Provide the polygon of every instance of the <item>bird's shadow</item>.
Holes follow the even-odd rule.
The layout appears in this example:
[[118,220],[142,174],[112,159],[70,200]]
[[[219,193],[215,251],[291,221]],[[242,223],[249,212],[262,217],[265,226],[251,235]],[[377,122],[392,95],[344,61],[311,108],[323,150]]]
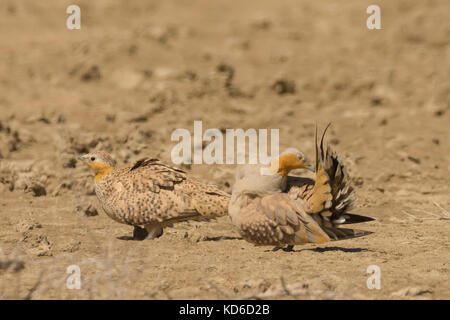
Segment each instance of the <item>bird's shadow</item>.
[[[316,252],[320,252],[320,253],[332,251],[339,251],[347,253],[364,252],[371,251],[373,251],[366,248],[348,248],[340,247],[332,246],[334,247],[330,247],[307,249],[302,249],[304,250],[308,250]],[[298,250],[301,251],[303,250]]]
[[213,241],[230,240],[242,240],[242,238],[241,237],[229,236],[218,236],[214,237],[207,237],[201,241]]
[[[277,250],[272,249],[268,250],[265,250],[265,252],[283,251],[288,252],[296,252],[311,251],[320,253],[338,251],[348,253],[353,253],[373,251],[366,248],[347,248],[335,246],[329,247],[305,248],[297,250],[293,249],[292,250],[288,250],[281,248]],[[229,236],[217,236],[213,237],[206,237],[200,241],[213,241],[234,240],[243,240],[243,237]],[[116,238],[120,240],[131,241],[141,241],[144,239],[139,239],[135,237],[131,236],[121,236]]]
[[[241,237],[227,236],[218,236],[214,237],[207,237],[201,240],[202,241],[213,241],[232,240],[242,240],[242,238]],[[138,239],[132,236],[119,236],[121,237],[117,237],[117,239],[127,241],[141,241],[144,239]]]
[[118,237],[115,237],[120,240],[131,241],[143,241],[138,239],[137,239],[131,236],[122,236]]
[[[281,249],[280,250],[287,252],[297,252],[310,251],[322,253],[327,252],[334,251],[338,251],[348,253],[353,253],[364,252],[373,251],[366,248],[347,248],[334,246],[332,247],[327,247],[319,248],[321,247],[315,248],[307,248],[296,250],[289,250],[289,251]],[[274,252],[274,250],[266,250],[266,252]]]

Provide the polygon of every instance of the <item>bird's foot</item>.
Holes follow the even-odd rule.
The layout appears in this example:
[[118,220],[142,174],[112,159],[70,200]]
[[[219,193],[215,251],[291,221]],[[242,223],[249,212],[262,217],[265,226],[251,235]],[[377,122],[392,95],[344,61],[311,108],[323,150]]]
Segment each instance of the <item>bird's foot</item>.
[[159,223],[151,223],[153,224],[146,225],[145,228],[148,233],[148,237],[147,235],[146,239],[155,239],[163,235],[163,228],[161,224]]
[[152,225],[146,225],[144,229],[138,226],[134,226],[133,235],[133,239],[138,240],[150,240],[155,239],[159,237],[163,234],[163,227],[160,225],[150,224]]

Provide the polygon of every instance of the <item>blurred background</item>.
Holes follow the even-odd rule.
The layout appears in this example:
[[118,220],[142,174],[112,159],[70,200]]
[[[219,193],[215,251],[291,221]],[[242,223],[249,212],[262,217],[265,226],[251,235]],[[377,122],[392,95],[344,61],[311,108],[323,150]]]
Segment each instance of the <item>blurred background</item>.
[[[163,298],[222,298],[220,290],[233,297],[277,288],[280,274],[297,283],[308,283],[315,291],[307,297],[389,298],[418,296],[432,298],[450,297],[450,288],[438,285],[449,277],[449,241],[448,221],[423,218],[423,213],[443,214],[449,209],[450,113],[450,2],[446,0],[247,1],[175,0],[155,1],[127,0],[65,1],[1,0],[0,11],[0,246],[6,254],[25,262],[24,269],[8,274],[10,280],[22,275],[15,291],[3,291],[3,297],[64,298],[88,297]],[[203,120],[203,128],[279,128],[281,149],[295,146],[313,157],[313,138],[315,122],[322,128],[332,120],[328,141],[345,160],[359,198],[359,213],[373,216],[374,237],[352,244],[361,251],[326,250],[321,253],[309,251],[300,254],[268,253],[239,241],[201,241],[222,234],[236,235],[226,217],[211,225],[182,226],[149,245],[116,239],[131,230],[108,219],[97,205],[91,174],[75,160],[78,155],[98,148],[112,153],[121,164],[148,156],[170,161],[171,132],[179,127],[192,131],[194,120]],[[53,265],[55,278],[64,277],[66,260],[106,257],[108,239],[116,250],[107,254],[121,261],[125,252],[137,250],[128,265],[142,273],[123,277],[114,267],[108,277],[124,281],[119,292],[106,290],[110,284],[92,285],[90,292],[65,292],[61,285],[52,283],[48,289],[30,295],[27,290],[40,280],[39,271]],[[182,166],[191,174],[216,184],[229,193],[233,184],[233,166]],[[386,280],[390,287],[377,295],[365,289],[365,265],[384,262],[391,275]],[[67,7],[73,3],[81,7],[81,30],[66,29]],[[381,7],[381,30],[368,30],[366,7],[374,4]],[[335,261],[332,280],[321,278]],[[228,254],[243,247],[248,256],[238,257]],[[306,256],[311,268],[299,269]],[[96,275],[99,271],[92,267],[86,275]],[[135,279],[147,279],[139,285],[131,285]],[[27,268],[27,262],[41,267]]]

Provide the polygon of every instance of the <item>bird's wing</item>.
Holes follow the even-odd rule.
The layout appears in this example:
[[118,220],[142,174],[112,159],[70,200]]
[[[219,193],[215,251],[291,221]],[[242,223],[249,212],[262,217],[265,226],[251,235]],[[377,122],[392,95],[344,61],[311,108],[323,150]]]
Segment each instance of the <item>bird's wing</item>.
[[188,178],[175,188],[176,192],[186,195],[191,199],[191,206],[204,217],[214,217],[226,215],[228,211],[228,206],[230,195],[227,193],[221,190],[216,186],[211,184],[207,184],[193,178]]
[[158,193],[160,188],[169,189],[167,190],[173,189],[175,185],[187,179],[186,172],[178,168],[163,163],[157,159],[151,158],[145,158],[135,162],[134,165],[130,166],[128,173],[129,176],[137,176],[151,184],[149,184],[151,191]]
[[232,220],[237,226],[242,236],[248,241],[260,245],[275,245],[313,243],[322,243],[330,240],[326,233],[322,230],[315,220],[300,208],[289,198],[287,194],[278,193],[267,195],[260,195],[243,192],[240,197],[240,200],[236,203],[238,211],[236,215],[232,216]]
[[[156,221],[160,222],[164,221],[199,220],[225,214],[229,196],[214,186],[203,184],[194,179],[188,178],[183,170],[163,163],[156,159],[145,158],[136,162],[132,165],[117,169],[111,182],[111,191],[106,206],[107,213],[114,219],[127,224],[140,225]],[[213,207],[218,204],[222,206]]]
[[[333,232],[332,228],[342,224],[346,224],[364,222],[373,220],[372,218],[348,213],[353,207],[353,195],[354,191],[351,185],[351,181],[341,158],[328,146],[324,149],[323,140],[329,124],[323,133],[319,147],[317,140],[317,129],[316,132],[316,180],[312,183],[310,180],[303,183],[297,178],[290,177],[288,180],[288,192],[289,196],[305,209],[307,213],[311,214],[314,218],[332,239],[353,237],[363,235],[358,230],[344,229],[339,229],[343,232]],[[356,236],[353,231],[357,232]]]
[[334,218],[338,218],[342,213],[347,212],[353,208],[353,195],[354,191],[348,174],[341,158],[328,146],[324,149],[323,141],[328,125],[322,136],[320,146],[317,143],[317,130],[316,133],[316,178],[313,184],[309,182],[299,185],[298,181],[292,178],[288,178],[288,183],[289,193],[292,198],[301,201],[305,210],[309,213],[315,213],[328,210],[334,214]]

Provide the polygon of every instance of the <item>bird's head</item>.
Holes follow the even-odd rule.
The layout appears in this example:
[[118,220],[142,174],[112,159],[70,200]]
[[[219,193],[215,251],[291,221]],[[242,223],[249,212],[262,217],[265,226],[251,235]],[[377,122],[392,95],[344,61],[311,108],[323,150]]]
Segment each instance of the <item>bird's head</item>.
[[275,169],[278,168],[276,172],[280,175],[287,176],[291,170],[298,169],[306,169],[315,172],[314,167],[307,156],[302,152],[294,148],[288,148],[276,159],[272,160],[271,165],[271,169]]
[[92,168],[95,174],[95,182],[97,183],[101,181],[105,176],[113,171],[116,165],[115,161],[108,153],[100,151],[95,151],[81,156],[77,159],[87,164],[91,168]]

